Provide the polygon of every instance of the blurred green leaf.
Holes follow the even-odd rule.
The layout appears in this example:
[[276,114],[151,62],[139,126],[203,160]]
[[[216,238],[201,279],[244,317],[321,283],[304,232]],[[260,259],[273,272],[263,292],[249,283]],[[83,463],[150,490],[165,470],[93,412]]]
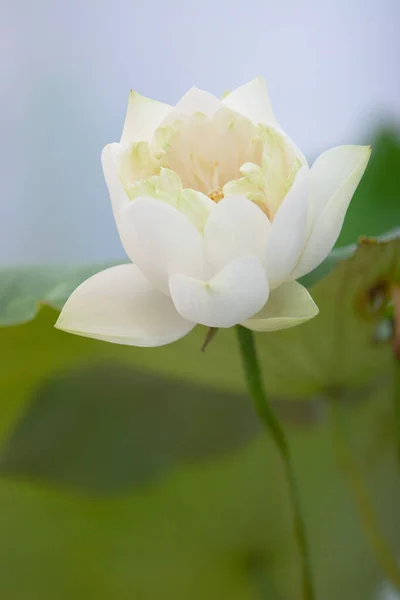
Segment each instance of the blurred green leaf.
[[203,389],[178,382],[173,385],[166,380],[139,373],[116,362],[83,367],[55,377],[44,383],[36,392],[23,416],[0,454],[0,473],[21,473],[30,477],[50,480],[54,483],[73,486],[83,490],[112,493],[144,483],[178,465],[235,450],[261,430],[251,405],[244,396]]
[[[297,562],[280,462],[271,443],[263,435],[234,453],[174,469],[166,478],[131,493],[110,499],[57,491],[48,486],[14,476],[0,479],[0,597],[9,600],[68,600],[72,598],[90,600],[120,600],[164,598],[174,600],[260,600],[260,578],[283,599],[300,600]],[[324,424],[317,427],[308,426],[289,430],[309,533],[317,586],[317,597],[326,600],[372,598],[381,576],[366,545],[350,498],[334,465],[329,428]],[[399,480],[395,475],[394,453],[385,448],[367,474],[380,521],[388,537],[394,542],[400,539]],[[350,414],[355,448],[366,449],[375,445],[375,433],[390,421],[390,386],[381,389]],[[91,448],[93,467],[107,479],[110,475],[110,464],[101,464],[105,451],[99,450],[99,444],[109,445],[110,439],[107,435],[97,438],[88,431],[88,444]],[[113,458],[116,469],[131,469],[132,461],[120,450]],[[130,408],[116,401],[115,409],[130,418]],[[147,441],[143,435],[140,444],[144,454],[152,440],[162,453],[154,437]],[[213,422],[220,408],[210,405],[209,420]],[[57,439],[47,450],[57,452]],[[393,431],[388,429],[387,438],[393,440]],[[173,386],[166,398],[173,398]]]

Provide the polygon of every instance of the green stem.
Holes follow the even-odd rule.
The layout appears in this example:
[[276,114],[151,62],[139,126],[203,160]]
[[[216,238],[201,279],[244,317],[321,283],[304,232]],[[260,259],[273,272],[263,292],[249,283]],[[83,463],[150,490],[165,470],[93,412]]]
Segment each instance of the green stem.
[[256,411],[275,443],[283,463],[287,480],[293,512],[294,526],[294,531],[298,546],[301,564],[303,600],[315,600],[309,553],[304,521],[301,510],[298,490],[291,459],[289,446],[282,426],[268,400],[263,384],[260,366],[256,350],[253,333],[249,330],[241,326],[236,326],[237,333],[248,390]]
[[389,544],[382,534],[366,487],[361,474],[348,446],[346,433],[343,426],[340,402],[337,398],[333,398],[330,403],[335,452],[339,463],[345,475],[360,517],[365,534],[372,552],[382,571],[397,589],[400,590],[400,568]]

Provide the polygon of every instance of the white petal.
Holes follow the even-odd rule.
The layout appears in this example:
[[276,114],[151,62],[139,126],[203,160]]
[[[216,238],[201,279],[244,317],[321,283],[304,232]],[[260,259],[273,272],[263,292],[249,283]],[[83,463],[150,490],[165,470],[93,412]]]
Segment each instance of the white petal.
[[211,118],[219,109],[223,108],[222,102],[212,94],[193,86],[180,100],[162,122],[161,126],[169,125],[173,123],[183,116],[189,116],[195,113],[201,113]]
[[233,259],[245,256],[257,256],[262,262],[265,260],[268,235],[271,226],[267,217],[259,207],[244,196],[234,195],[222,199],[211,212],[204,230],[206,256],[213,274],[217,272]]
[[193,277],[204,278],[203,259],[203,240],[201,235],[187,217],[173,207],[161,201],[148,197],[138,197],[123,209],[120,215],[120,236],[125,249],[129,257],[139,268],[148,279],[159,289],[169,294],[168,280],[173,273],[184,273]]
[[170,292],[176,308],[183,318],[200,323],[209,327],[230,327],[239,323],[257,313],[268,299],[268,284],[262,264],[257,257],[242,257],[226,265],[217,275],[207,282],[192,278],[182,274],[174,274],[170,280]]
[[102,152],[101,158],[104,175],[108,189],[115,219],[117,220],[118,215],[123,206],[129,202],[129,200],[124,187],[120,179],[118,169],[118,164],[119,156],[123,149],[122,145],[117,143],[113,143],[106,145]]
[[223,98],[223,103],[233,110],[240,113],[250,119],[253,123],[258,124],[260,123],[279,127],[273,112],[265,80],[261,77],[257,77],[251,81],[241,86]]
[[292,278],[297,278],[309,272],[318,266],[326,257],[332,249],[340,233],[348,206],[366,168],[372,149],[368,146],[341,146],[323,153],[316,161],[311,169],[310,216],[310,229],[307,244],[298,264],[292,274]]
[[176,111],[182,114],[190,115],[197,112],[204,114],[209,117],[213,116],[216,111],[223,107],[221,101],[212,94],[204,90],[198,88],[194,86],[182,97],[175,107]]
[[121,139],[121,144],[126,145],[136,141],[149,141],[157,127],[158,127],[172,107],[167,104],[153,100],[143,96],[132,90],[129,97],[128,107]]
[[302,167],[298,172],[295,180],[291,188],[282,202],[273,220],[267,246],[267,272],[270,289],[277,287],[290,275],[297,262],[304,247],[306,239],[308,204],[310,188],[310,175],[308,167]]
[[348,145],[336,147],[325,152],[317,158],[311,168],[311,187],[312,194],[311,201],[312,215],[314,219],[318,217],[337,193],[346,194],[346,200],[348,204],[363,174],[368,162],[371,152],[371,146]]
[[261,311],[252,318],[243,323],[244,326],[251,330],[263,332],[269,332],[289,328],[302,323],[316,316],[319,311],[307,290],[296,281],[290,283],[286,283],[271,292],[268,301]]
[[96,274],[81,284],[68,299],[56,323],[56,328],[75,334],[115,343],[139,346],[160,346],[174,341],[184,336],[193,328],[194,324],[183,319],[177,312],[170,298],[155,289],[135,265],[127,264],[111,268]]

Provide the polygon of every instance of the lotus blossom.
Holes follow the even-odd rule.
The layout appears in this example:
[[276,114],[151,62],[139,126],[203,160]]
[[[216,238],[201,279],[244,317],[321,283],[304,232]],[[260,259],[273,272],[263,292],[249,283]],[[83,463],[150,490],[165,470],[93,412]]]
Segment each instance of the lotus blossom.
[[109,144],[103,149],[102,162],[116,223],[123,246],[131,262],[104,270],[82,283],[67,300],[55,327],[72,333],[116,343],[141,346],[158,346],[172,342],[186,335],[197,323],[214,328],[227,328],[239,324],[255,331],[272,331],[297,325],[317,315],[318,309],[307,290],[296,280],[318,266],[331,251],[339,235],[348,206],[367,165],[371,149],[365,146],[340,146],[323,153],[310,168],[303,154],[279,126],[272,110],[265,82],[258,77],[219,100],[208,92],[191,88],[174,107],[144,97],[132,91],[120,143]]

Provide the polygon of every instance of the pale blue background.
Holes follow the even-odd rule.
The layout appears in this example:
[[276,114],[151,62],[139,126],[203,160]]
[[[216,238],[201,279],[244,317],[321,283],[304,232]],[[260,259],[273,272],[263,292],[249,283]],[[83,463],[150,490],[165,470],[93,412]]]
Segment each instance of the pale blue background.
[[193,83],[220,95],[260,73],[267,78],[277,117],[310,158],[336,144],[368,141],[377,123],[400,119],[399,55],[400,1],[396,0],[211,0],[195,1],[185,0],[83,0],[61,1],[3,0],[1,7],[0,45],[1,91],[1,174],[0,259],[1,263],[62,262],[81,262],[123,257],[112,219],[99,159],[102,146],[119,138],[130,88],[173,104]]

